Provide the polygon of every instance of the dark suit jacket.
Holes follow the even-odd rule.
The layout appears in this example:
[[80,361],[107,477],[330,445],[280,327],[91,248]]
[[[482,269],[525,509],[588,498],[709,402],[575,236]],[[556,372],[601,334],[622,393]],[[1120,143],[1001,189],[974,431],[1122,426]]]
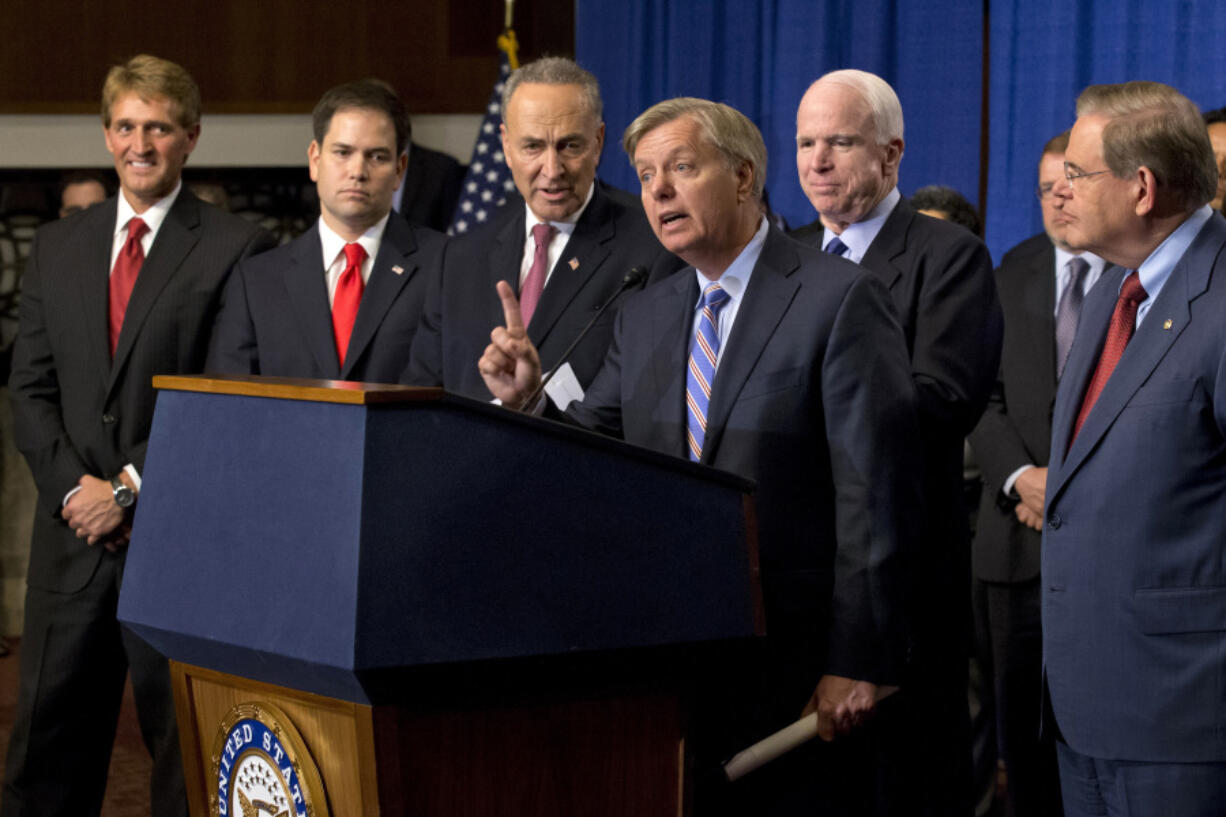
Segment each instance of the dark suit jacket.
[[407,364],[411,345],[419,320],[428,276],[441,266],[446,237],[431,230],[412,226],[395,217],[389,218],[359,308],[343,369],[338,362],[324,270],[318,222],[293,242],[239,264],[226,287],[209,354],[207,370],[227,374],[251,374],[395,383]]
[[1046,233],[1039,233],[1016,246],[1005,255],[996,275],[1004,316],[1004,342],[999,376],[987,408],[969,439],[985,480],[972,552],[972,567],[975,577],[992,582],[1025,582],[1039,575],[1040,533],[1020,523],[1010,505],[1003,503],[1002,487],[1010,475],[1025,464],[1046,467],[1051,437],[1051,415],[1056,389],[1055,300],[1055,249]]
[[[921,215],[904,198],[896,205],[861,261],[889,290],[905,335],[917,397],[924,458],[924,478],[928,531],[926,586],[937,602],[921,609],[935,609],[944,599],[948,608],[944,623],[937,622],[931,638],[955,648],[964,633],[948,631],[950,626],[963,627],[966,617],[965,592],[969,543],[962,493],[963,441],[983,412],[998,371],[1004,325],[988,251],[980,240],[960,225]],[[797,231],[796,236],[807,243],[820,244],[822,229],[820,220]]]
[[[901,332],[882,286],[851,264],[803,246],[772,229],[753,272],[713,383],[702,463],[757,480],[756,507],[776,725],[795,718],[824,672],[883,683],[898,682],[904,653],[901,558],[918,504],[914,399]],[[693,313],[700,293],[692,267],[629,298],[620,313],[608,357],[581,405],[571,404],[567,416],[582,425],[664,453],[685,457],[685,380]]]
[[132,292],[113,362],[109,354],[107,314],[110,259],[117,207],[115,199],[39,229],[32,245],[23,281],[20,323],[10,382],[17,445],[27,459],[39,491],[28,580],[31,585],[59,592],[76,592],[91,578],[104,549],[85,546],[59,517],[62,499],[84,473],[108,479],[129,463],[142,471],[154,405],[153,375],[202,372],[221,289],[238,259],[271,246],[273,238],[255,225],[202,203],[184,188],[179,195],[158,232]]
[[[432,281],[406,381],[418,385],[441,385],[451,391],[485,401],[492,398],[477,369],[477,363],[489,341],[491,329],[505,322],[495,285],[501,279],[517,288],[524,247],[526,218],[522,199],[513,196],[500,210],[488,228],[451,240],[444,265]],[[650,280],[660,279],[683,265],[660,245],[647,222],[638,199],[597,181],[595,192],[550,276],[527,330],[539,352],[543,368],[549,371],[597,310],[617,291],[629,269],[640,265],[648,268]],[[616,310],[610,309],[575,350],[569,361],[580,384],[585,388],[597,371],[609,342]]]
[[449,228],[461,191],[467,168],[451,156],[413,143],[409,153],[409,161],[403,184],[404,189],[399,213],[412,224],[428,227],[439,232],[444,232]]
[[1044,656],[1047,685],[1058,725],[1070,748],[1095,757],[1168,762],[1226,762],[1226,360],[1226,221],[1215,213],[1180,260],[1127,347],[1071,448],[1068,441],[1087,385],[1098,360],[1125,270],[1106,271],[1084,301],[1079,330],[1056,395],[1047,490],[1047,516],[1042,549]]

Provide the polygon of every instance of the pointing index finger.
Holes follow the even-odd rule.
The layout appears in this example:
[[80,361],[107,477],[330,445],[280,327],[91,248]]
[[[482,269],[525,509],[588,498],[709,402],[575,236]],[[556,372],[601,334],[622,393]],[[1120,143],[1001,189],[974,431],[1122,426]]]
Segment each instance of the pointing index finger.
[[524,334],[524,326],[519,302],[509,284],[505,281],[499,281],[497,285],[497,291],[502,304],[507,332],[513,336],[520,337]]

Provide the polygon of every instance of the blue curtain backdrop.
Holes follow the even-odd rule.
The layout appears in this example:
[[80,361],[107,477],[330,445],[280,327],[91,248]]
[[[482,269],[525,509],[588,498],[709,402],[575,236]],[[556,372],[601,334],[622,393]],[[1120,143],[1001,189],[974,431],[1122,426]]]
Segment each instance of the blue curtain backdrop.
[[749,116],[761,129],[769,152],[767,186],[773,207],[797,227],[816,217],[799,186],[795,165],[795,110],[810,81],[834,68],[858,68],[879,74],[896,88],[906,113],[905,152],[899,183],[905,193],[937,180],[963,190],[973,200],[977,200],[982,88],[982,0],[948,0],[941,4],[895,0],[711,0],[630,0],[626,2],[578,1],[576,17],[577,60],[599,78],[605,103],[606,145],[600,169],[602,179],[636,193],[639,187],[621,146],[621,134],[635,116],[653,103],[675,96],[698,96],[727,103]]
[[1046,140],[1071,126],[1075,118],[1075,98],[1086,85],[1143,79],[1164,82],[1180,90],[1204,110],[1226,106],[1226,4],[1220,0],[1094,0],[1069,3],[1037,0],[990,0],[990,136],[987,207],[987,241],[996,260],[1011,246],[1043,229],[1034,190],[1039,154]]
[[[761,128],[769,151],[768,186],[773,206],[797,227],[815,216],[799,187],[794,164],[794,114],[807,84],[827,70],[849,67],[875,72],[894,85],[903,106],[907,132],[899,185],[905,196],[924,184],[947,184],[979,203],[981,126],[986,115],[989,124],[987,174],[987,240],[994,258],[1042,227],[1034,191],[1038,152],[1046,140],[1072,124],[1075,97],[1088,83],[1151,79],[1173,84],[1205,109],[1226,106],[1226,3],[1221,0],[949,0],[940,4],[917,0],[638,0],[605,2],[576,0],[576,56],[601,81],[608,135],[599,175],[616,185],[637,193],[637,183],[620,146],[621,133],[634,116],[653,103],[672,96],[694,95],[726,102],[747,114]],[[982,87],[985,29],[989,29],[989,102],[985,112]]]

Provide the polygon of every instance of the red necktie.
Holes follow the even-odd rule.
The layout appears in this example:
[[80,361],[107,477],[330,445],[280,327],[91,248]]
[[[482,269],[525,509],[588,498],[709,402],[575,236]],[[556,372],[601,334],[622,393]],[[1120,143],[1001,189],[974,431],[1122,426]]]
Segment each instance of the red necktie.
[[1148,296],[1140,282],[1138,273],[1132,270],[1123,282],[1117,303],[1110,322],[1102,351],[1098,363],[1084,397],[1069,446],[1074,440],[1120,359],[1135,330],[1136,317],[1139,306]]
[[347,264],[340,277],[334,294],[332,311],[334,335],[339,363],[344,366],[347,350],[364,288],[361,267],[366,254],[362,246],[356,243],[347,243],[344,248]]
[[109,330],[109,346],[112,357],[115,353],[127,306],[145,257],[141,239],[149,229],[142,219],[133,217],[128,223],[128,236],[115,262],[109,281],[109,301],[108,308]]
[[531,232],[535,241],[535,249],[532,264],[521,288],[520,301],[522,319],[525,326],[529,323],[541,296],[545,283],[548,260],[548,249],[555,230],[552,225],[545,223],[534,225]]

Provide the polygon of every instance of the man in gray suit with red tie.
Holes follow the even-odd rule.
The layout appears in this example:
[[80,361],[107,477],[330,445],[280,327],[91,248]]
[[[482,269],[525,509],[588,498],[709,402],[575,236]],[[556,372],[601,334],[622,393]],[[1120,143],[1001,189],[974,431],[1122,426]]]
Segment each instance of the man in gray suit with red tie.
[[985,412],[969,439],[985,479],[972,551],[973,597],[976,628],[976,651],[991,687],[983,695],[996,727],[985,729],[985,742],[991,744],[986,760],[995,783],[997,742],[1008,770],[1007,798],[1010,813],[1022,817],[1061,813],[1054,744],[1039,736],[1041,650],[1039,561],[1045,486],[1051,437],[1051,415],[1058,379],[1070,352],[1084,298],[1108,265],[1094,253],[1075,251],[1067,242],[1068,219],[1063,210],[1068,194],[1063,164],[1069,134],[1065,131],[1044,145],[1038,167],[1038,197],[1045,230],[1007,252],[996,274],[1006,322],[1000,374]]
[[1066,156],[1068,239],[1119,266],[1105,273],[1084,302],[1078,333],[1060,381],[1054,409],[1042,549],[1042,612],[1045,683],[1050,709],[1046,726],[1058,735],[1057,750],[1065,812],[1069,815],[1221,815],[1226,797],[1226,354],[1226,222],[1209,208],[1217,176],[1211,144],[1199,112],[1187,98],[1159,82],[1091,86],[1081,94]]
[[309,172],[319,194],[321,215],[315,225],[291,243],[239,265],[226,288],[209,356],[208,370],[228,374],[251,374],[394,383],[407,365],[429,275],[441,267],[445,236],[391,215],[393,196],[405,173],[409,127],[406,109],[391,88],[378,80],[362,80],[333,87],[322,96],[313,113],[314,138],[308,149]]
[[21,653],[20,690],[7,758],[2,808],[4,815],[97,815],[101,805],[126,673],[130,672],[141,732],[152,756],[152,812],[158,815],[188,814],[168,668],[164,658],[118,625],[115,616],[134,504],[137,500],[154,406],[153,375],[201,372],[222,287],[238,259],[272,245],[271,237],[250,223],[206,205],[182,188],[181,171],[199,136],[200,94],[194,81],[181,66],[143,54],[110,70],[103,91],[103,133],[120,181],[120,196],[40,228],[32,245],[26,271],[10,383],[17,445],[28,461],[40,494],[33,532]]

